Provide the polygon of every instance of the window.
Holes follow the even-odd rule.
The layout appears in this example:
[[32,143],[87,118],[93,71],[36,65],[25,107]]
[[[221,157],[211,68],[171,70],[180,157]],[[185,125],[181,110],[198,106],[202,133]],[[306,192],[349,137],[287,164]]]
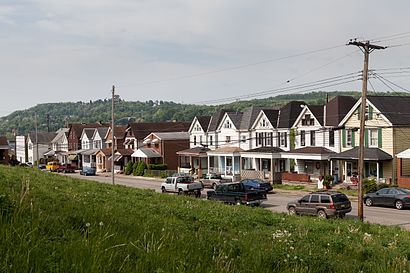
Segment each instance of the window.
[[283,132],[281,133],[280,134],[280,146],[287,147],[287,132]]
[[197,142],[196,140],[196,137],[195,135],[193,141],[195,146]]
[[321,203],[331,203],[330,197],[327,195],[321,195]]
[[246,136],[242,136],[241,142],[244,143],[246,142]]
[[315,194],[313,195],[311,195],[310,203],[319,203],[319,195]]
[[346,145],[348,146],[352,146],[352,132],[353,134],[352,130],[346,130]]
[[224,128],[232,128],[232,125],[230,121],[229,120],[225,120],[227,121],[224,123]]
[[334,130],[330,130],[329,133],[329,145],[330,147],[334,147],[335,143],[334,134]]
[[266,146],[272,146],[273,133],[267,133]]
[[263,133],[257,133],[257,137],[258,143],[257,144],[258,146],[262,146],[263,142]]
[[301,131],[300,134],[300,144],[301,146],[305,146],[305,131]]
[[194,131],[198,131],[196,132],[202,131],[201,126],[198,124],[196,124],[194,128]]
[[209,138],[210,142],[210,145],[213,145],[213,136],[210,136],[210,140]]
[[314,125],[314,120],[311,116],[310,114],[306,114],[304,118],[302,120],[302,124],[303,126],[307,126]]
[[202,145],[202,136],[200,136],[199,144]]
[[310,195],[308,195],[304,196],[301,200],[301,202],[307,203],[308,202],[309,202]]
[[311,146],[315,146],[315,131],[310,131],[310,144]]
[[369,134],[370,146],[371,147],[377,147],[378,145],[378,130],[376,129],[368,129]]
[[228,143],[232,142],[231,141],[231,137],[230,136],[226,136],[225,142]]

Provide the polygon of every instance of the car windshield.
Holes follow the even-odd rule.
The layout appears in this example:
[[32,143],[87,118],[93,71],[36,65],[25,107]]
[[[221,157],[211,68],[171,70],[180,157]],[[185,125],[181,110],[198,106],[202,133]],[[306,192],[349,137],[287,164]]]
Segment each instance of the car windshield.
[[344,202],[349,201],[349,200],[345,194],[334,194],[336,195],[332,195],[332,199],[334,203]]

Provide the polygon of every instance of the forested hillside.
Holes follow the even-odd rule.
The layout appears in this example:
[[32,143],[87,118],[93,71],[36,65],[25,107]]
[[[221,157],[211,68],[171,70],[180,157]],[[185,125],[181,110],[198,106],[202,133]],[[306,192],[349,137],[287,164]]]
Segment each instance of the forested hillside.
[[[222,108],[242,111],[246,108],[252,105],[259,106],[281,106],[292,100],[299,100],[304,101],[309,104],[321,104],[325,102],[327,93],[330,99],[337,95],[351,95],[358,98],[361,95],[357,92],[314,92],[305,94],[296,94],[282,95],[274,97],[216,105],[212,106],[202,105],[183,104],[165,101],[148,101],[144,102],[136,101],[126,101],[119,99],[116,103],[116,124],[126,124],[130,121],[136,122],[143,121],[147,122],[166,121],[176,120],[181,121],[191,121],[195,115],[210,115],[217,110]],[[98,101],[80,102],[50,103],[40,104],[28,109],[16,111],[7,116],[0,118],[0,136],[5,134],[11,139],[14,129],[19,134],[25,134],[35,129],[35,115],[37,115],[39,130],[44,131],[54,131],[71,123],[76,123],[80,122],[91,123],[100,121],[108,123],[111,119],[111,100],[96,100]],[[376,93],[379,95],[396,95],[399,93]]]

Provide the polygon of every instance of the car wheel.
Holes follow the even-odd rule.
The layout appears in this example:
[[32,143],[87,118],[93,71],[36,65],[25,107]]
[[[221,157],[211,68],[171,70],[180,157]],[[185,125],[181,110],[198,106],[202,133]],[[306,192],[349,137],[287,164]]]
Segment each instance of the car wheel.
[[162,193],[166,193],[165,187],[161,187],[161,191]]
[[240,200],[238,198],[235,202],[236,205],[240,206],[242,204]]
[[327,217],[327,215],[325,211],[323,210],[319,210],[317,213],[318,218],[322,219],[326,219]]
[[403,209],[403,202],[400,200],[396,200],[395,203],[395,208],[399,210]]
[[184,193],[182,189],[179,189],[178,191],[178,195],[183,195]]
[[339,218],[343,219],[344,217],[345,219],[345,214],[343,213],[344,214],[339,214]]
[[366,206],[372,206],[373,204],[373,202],[371,198],[366,198],[365,202]]
[[295,207],[291,206],[293,207],[289,207],[288,210],[289,215],[296,215],[296,211]]
[[201,196],[201,192],[202,191],[198,190],[196,191],[195,192],[195,198],[200,198]]

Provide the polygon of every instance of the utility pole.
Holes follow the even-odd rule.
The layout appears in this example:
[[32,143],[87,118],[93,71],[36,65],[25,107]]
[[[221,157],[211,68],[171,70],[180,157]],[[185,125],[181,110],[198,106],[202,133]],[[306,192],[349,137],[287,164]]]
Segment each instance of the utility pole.
[[364,220],[363,205],[363,191],[364,169],[364,143],[365,129],[366,109],[367,91],[368,73],[369,55],[372,51],[376,50],[385,49],[386,47],[370,44],[370,41],[359,42],[355,39],[349,41],[348,45],[354,45],[360,48],[364,55],[364,65],[362,75],[362,91],[360,111],[360,125],[359,148],[358,171],[359,176],[358,189],[358,216],[361,222]]
[[[36,151],[36,156],[37,166],[38,166],[40,162],[39,161],[39,155],[38,138],[38,128],[37,113],[35,113],[35,135]],[[35,161],[33,160],[34,162],[32,162],[33,164],[34,165]]]
[[113,185],[115,185],[115,180],[114,167],[114,163],[115,155],[114,157],[115,149],[115,140],[114,135],[115,131],[114,116],[114,105],[115,91],[115,87],[113,84],[112,89],[112,122],[111,126],[112,142],[112,149],[111,164],[112,182]]

